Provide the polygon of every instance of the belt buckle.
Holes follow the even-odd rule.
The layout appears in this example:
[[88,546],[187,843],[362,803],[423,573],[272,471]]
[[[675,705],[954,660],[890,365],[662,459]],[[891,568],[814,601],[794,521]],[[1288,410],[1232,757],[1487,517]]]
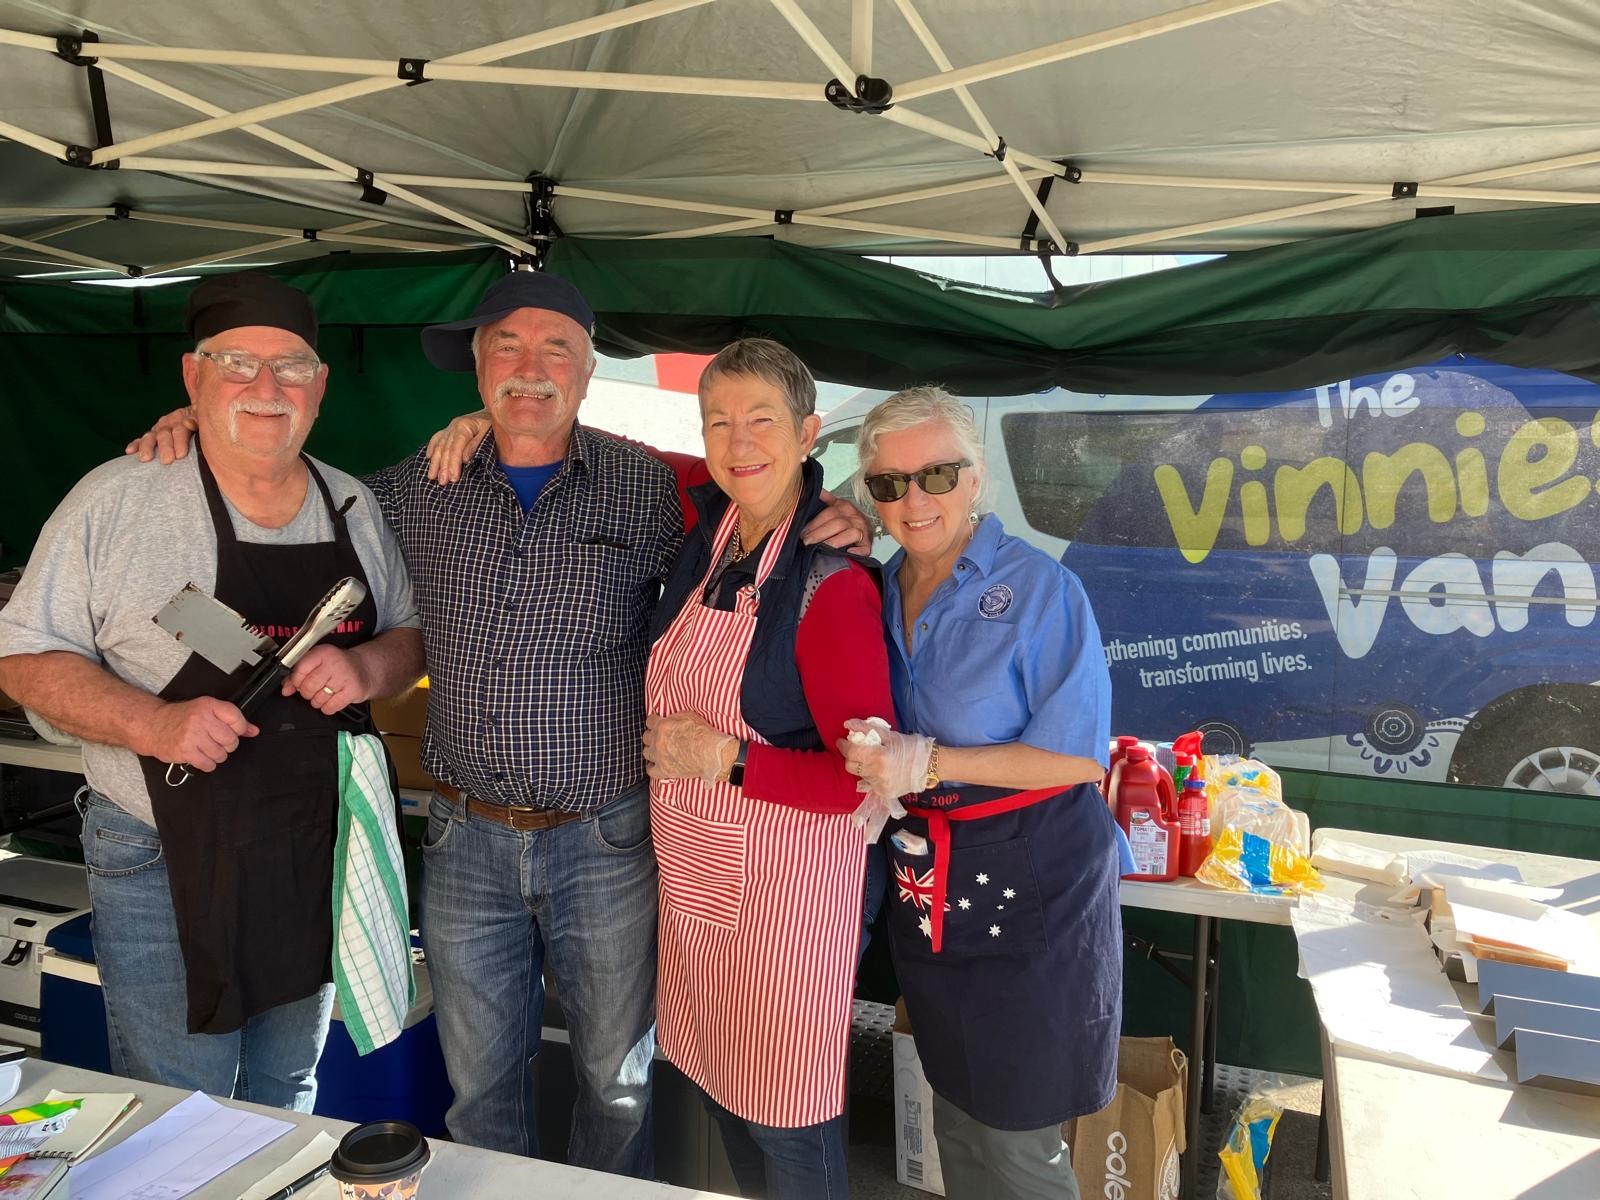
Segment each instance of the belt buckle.
[[507,806],[508,826],[518,832],[536,831],[545,827],[548,819],[548,810],[531,806]]

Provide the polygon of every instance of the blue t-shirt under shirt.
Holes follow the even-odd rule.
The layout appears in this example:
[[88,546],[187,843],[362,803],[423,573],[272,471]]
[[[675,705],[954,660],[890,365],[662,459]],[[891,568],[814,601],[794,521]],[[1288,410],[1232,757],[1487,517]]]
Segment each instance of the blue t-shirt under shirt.
[[554,476],[561,466],[561,461],[534,466],[511,466],[500,464],[517,495],[522,509],[525,514],[530,511],[533,503],[548,481]]

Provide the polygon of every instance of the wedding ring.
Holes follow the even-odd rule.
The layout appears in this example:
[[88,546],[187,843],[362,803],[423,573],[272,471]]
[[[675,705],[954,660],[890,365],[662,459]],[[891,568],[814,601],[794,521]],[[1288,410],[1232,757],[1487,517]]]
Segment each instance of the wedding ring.
[[334,689],[325,685],[322,687],[322,692],[330,696],[334,694]]

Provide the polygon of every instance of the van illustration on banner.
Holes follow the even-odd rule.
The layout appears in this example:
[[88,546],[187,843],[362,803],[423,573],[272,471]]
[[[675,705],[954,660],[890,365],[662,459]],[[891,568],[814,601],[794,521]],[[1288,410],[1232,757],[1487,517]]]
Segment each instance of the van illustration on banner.
[[[1600,639],[1595,628],[1600,532],[1600,387],[1570,375],[1460,358],[1296,391],[1184,397],[1094,396],[1058,390],[1034,396],[968,399],[985,440],[992,507],[1011,530],[1059,558],[1084,581],[1099,623],[1113,682],[1114,727],[1157,738],[1203,728],[1208,752],[1251,752],[1276,765],[1380,776],[1600,795]],[[861,419],[884,393],[864,393],[827,415],[816,451],[831,489],[847,488]]]

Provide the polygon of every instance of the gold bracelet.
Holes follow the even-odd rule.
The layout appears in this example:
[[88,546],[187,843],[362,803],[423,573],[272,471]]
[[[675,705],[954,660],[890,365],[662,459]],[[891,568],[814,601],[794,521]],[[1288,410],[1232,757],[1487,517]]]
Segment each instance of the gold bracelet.
[[923,791],[931,790],[937,787],[941,781],[939,770],[939,744],[934,740],[931,749],[927,768],[923,784]]

